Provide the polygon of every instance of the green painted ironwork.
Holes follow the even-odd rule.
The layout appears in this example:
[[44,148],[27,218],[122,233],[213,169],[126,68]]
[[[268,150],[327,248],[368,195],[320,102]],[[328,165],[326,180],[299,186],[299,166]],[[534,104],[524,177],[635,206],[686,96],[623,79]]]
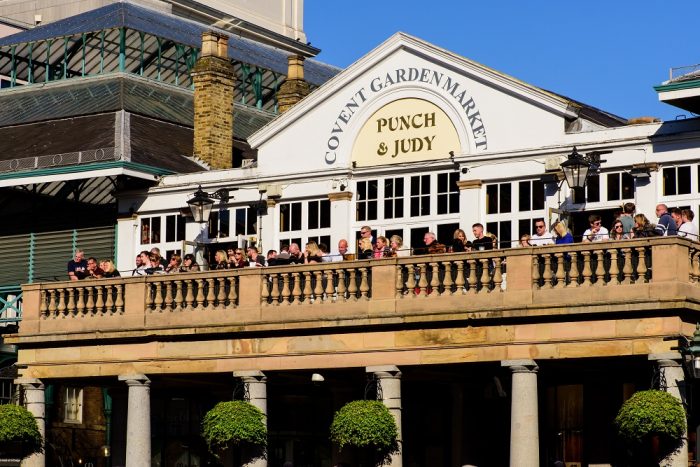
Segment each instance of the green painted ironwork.
[[125,72],[126,56],[126,29],[123,27],[119,29],[119,72]]
[[104,50],[105,30],[101,30],[100,49],[100,60],[99,73],[102,74],[104,70]]
[[49,83],[51,73],[50,62],[50,54],[51,46],[53,41],[51,39],[47,41],[46,63],[45,61],[45,82]]
[[140,47],[139,68],[139,76],[143,76],[144,72],[144,53],[145,41],[144,37],[145,35],[144,33],[140,31],[139,33],[140,43]]
[[32,41],[29,45],[28,69],[28,78],[27,82],[31,84],[31,83],[35,82],[33,80],[33,70],[34,72],[33,66],[34,68],[33,61],[33,47],[34,43]]
[[82,35],[82,50],[81,71],[81,76],[84,77],[86,72],[86,67],[85,63],[86,59],[86,35],[84,32]]
[[11,61],[12,59],[11,68],[11,87],[15,86],[16,84],[16,55],[15,57],[16,50],[16,46],[12,46],[11,51]]
[[20,286],[5,286],[0,288],[0,323],[19,323],[22,319],[22,291]]
[[63,70],[61,79],[66,79],[68,76],[68,44],[70,40],[71,39],[67,37],[65,38],[64,39],[64,46],[63,63],[62,70]]
[[35,257],[34,253],[36,241],[36,235],[33,231],[30,235],[28,267],[28,283],[32,283],[34,279],[34,273]]

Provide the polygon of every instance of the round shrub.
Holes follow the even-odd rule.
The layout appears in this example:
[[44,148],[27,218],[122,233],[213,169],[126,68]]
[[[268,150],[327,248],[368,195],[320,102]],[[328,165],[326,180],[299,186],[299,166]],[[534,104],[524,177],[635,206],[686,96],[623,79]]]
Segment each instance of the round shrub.
[[360,448],[368,448],[374,451],[381,460],[386,460],[393,453],[398,452],[398,432],[395,420],[385,405],[381,401],[365,400],[359,400],[348,403],[335,413],[330,429],[331,440],[342,450],[344,446],[354,446]]
[[227,401],[219,403],[206,414],[202,423],[202,435],[212,452],[225,449],[231,444],[238,446],[250,446],[262,449],[260,455],[264,455],[264,449],[267,444],[267,429],[264,421],[265,415],[256,407],[246,401]]
[[686,413],[682,404],[676,397],[664,391],[656,390],[638,391],[623,404],[615,420],[618,431],[621,437],[628,441],[639,442],[651,435],[657,435],[672,440],[680,440],[684,435],[686,428]]
[[0,405],[0,448],[2,451],[15,450],[22,459],[35,453],[39,453],[43,452],[43,441],[36,421],[33,415],[23,406],[9,405]]

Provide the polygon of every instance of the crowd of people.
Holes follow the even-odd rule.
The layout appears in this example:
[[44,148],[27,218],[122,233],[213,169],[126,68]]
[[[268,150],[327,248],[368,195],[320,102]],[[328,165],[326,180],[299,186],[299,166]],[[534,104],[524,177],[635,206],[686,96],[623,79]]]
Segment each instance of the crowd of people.
[[[439,243],[434,232],[425,232],[422,247],[404,248],[403,240],[399,235],[373,237],[371,226],[361,227],[356,253],[351,253],[348,239],[340,239],[336,251],[330,252],[327,245],[313,241],[307,242],[303,251],[297,243],[282,246],[279,251],[272,249],[263,256],[253,244],[245,248],[231,248],[216,251],[209,269],[214,270],[299,264],[308,264],[360,259],[373,259],[419,255],[498,249],[498,238],[486,231],[482,223],[474,223],[472,227],[473,239],[468,239],[465,230],[455,229],[451,243]],[[698,240],[698,229],[693,222],[694,212],[690,209],[668,208],[664,203],[656,206],[657,223],[653,225],[643,213],[636,213],[635,203],[626,203],[615,217],[610,229],[603,226],[600,215],[593,214],[588,217],[589,227],[580,238],[581,242],[594,242],[674,235]],[[200,267],[193,254],[173,254],[167,261],[162,257],[158,248],[153,248],[149,251],[143,250],[136,256],[134,269],[129,272],[133,276],[200,271]],[[119,277],[119,273],[111,259],[96,260],[93,256],[85,259],[83,250],[77,250],[74,257],[67,264],[68,276],[72,280]],[[564,221],[555,221],[549,230],[543,218],[534,220],[534,233],[521,236],[518,246],[525,247],[574,243],[575,239]]]

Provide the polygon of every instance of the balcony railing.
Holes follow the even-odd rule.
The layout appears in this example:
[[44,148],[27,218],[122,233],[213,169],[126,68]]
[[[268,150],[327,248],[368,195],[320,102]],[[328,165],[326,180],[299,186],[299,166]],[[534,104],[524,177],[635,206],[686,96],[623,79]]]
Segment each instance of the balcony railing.
[[663,238],[512,249],[347,262],[284,266],[108,279],[44,283],[24,285],[24,317],[19,335],[42,337],[54,333],[114,333],[175,329],[198,328],[198,332],[216,332],[216,328],[235,326],[239,329],[277,328],[280,323],[305,322],[308,326],[358,324],[376,317],[390,317],[436,313],[454,314],[500,310],[499,317],[509,310],[548,308],[553,300],[575,312],[575,308],[600,302],[606,306],[616,303],[628,307],[630,299],[673,299],[679,288],[700,284],[700,245],[685,239]]

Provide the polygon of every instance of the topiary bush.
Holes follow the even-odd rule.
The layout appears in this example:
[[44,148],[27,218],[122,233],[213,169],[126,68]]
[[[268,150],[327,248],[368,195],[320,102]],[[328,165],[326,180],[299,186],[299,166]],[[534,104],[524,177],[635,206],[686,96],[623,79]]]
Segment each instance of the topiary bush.
[[20,406],[7,404],[9,405],[0,405],[0,450],[4,452],[11,452],[11,455],[16,455],[23,459],[33,454],[43,452],[43,440],[36,421],[33,415],[25,408]]
[[264,421],[265,417],[261,410],[246,401],[227,401],[219,403],[206,414],[202,423],[202,434],[211,452],[215,454],[226,449],[231,445],[250,448],[254,453],[251,458],[265,457],[265,449],[267,445],[267,429]]
[[618,433],[635,451],[646,445],[652,444],[652,438],[657,438],[655,447],[658,451],[655,455],[662,458],[678,449],[681,445],[683,437],[686,431],[686,412],[680,400],[665,391],[656,390],[638,391],[623,404],[615,419],[615,423]]
[[398,430],[393,416],[382,402],[373,400],[359,400],[348,403],[335,413],[330,429],[330,437],[332,442],[337,443],[341,451],[345,446],[352,446],[372,450],[380,465],[386,463],[390,458],[391,454],[398,452]]

